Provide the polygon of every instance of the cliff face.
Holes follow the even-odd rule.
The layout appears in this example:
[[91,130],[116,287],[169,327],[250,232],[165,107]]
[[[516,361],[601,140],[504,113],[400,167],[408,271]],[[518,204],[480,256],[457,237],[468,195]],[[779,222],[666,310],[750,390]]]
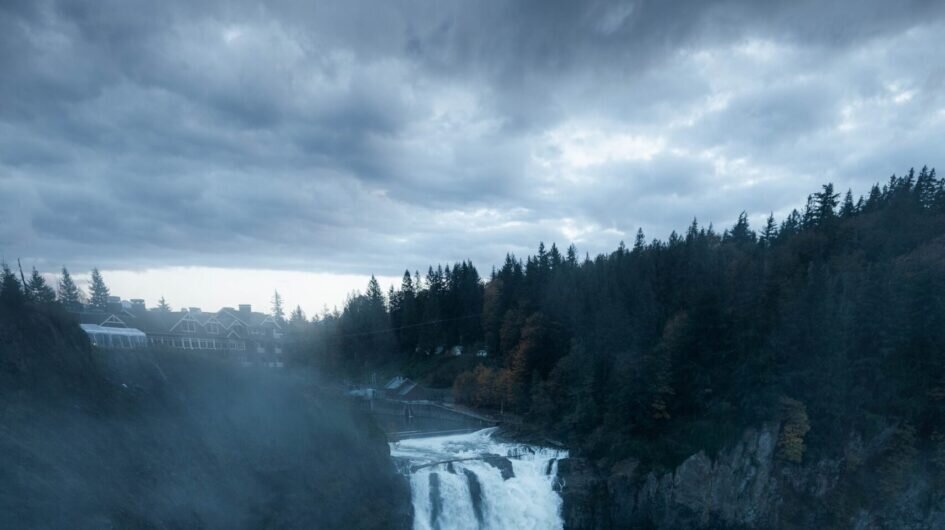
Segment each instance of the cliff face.
[[[865,469],[854,469],[848,459],[824,460],[797,465],[780,463],[775,453],[779,432],[774,425],[747,431],[738,443],[713,458],[701,452],[691,456],[671,472],[640,474],[635,460],[622,461],[608,470],[599,470],[585,460],[574,458],[559,463],[566,529],[650,528],[853,528],[860,530],[887,528],[914,529],[945,528],[945,491],[932,485],[933,479],[918,465],[899,489],[887,497],[862,486],[863,480],[869,480],[868,465],[881,457],[865,455]],[[880,456],[884,440],[875,440],[873,454]],[[850,445],[861,445],[857,439]]]

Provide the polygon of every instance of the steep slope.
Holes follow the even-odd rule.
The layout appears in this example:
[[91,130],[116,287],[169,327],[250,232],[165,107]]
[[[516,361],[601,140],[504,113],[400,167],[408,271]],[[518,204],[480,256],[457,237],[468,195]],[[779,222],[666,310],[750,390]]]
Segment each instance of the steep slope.
[[409,493],[390,460],[387,442],[369,420],[319,391],[314,381],[294,374],[256,371],[170,352],[92,352],[78,328],[53,312],[26,308],[0,313],[0,361],[0,528],[398,528],[409,522]]
[[[924,529],[945,527],[945,492],[922,454],[903,455],[899,450],[899,426],[890,425],[869,441],[854,436],[847,441],[842,459],[820,459],[803,464],[784,463],[777,456],[777,448],[784,432],[776,425],[770,424],[758,429],[749,429],[736,444],[711,457],[703,451],[691,456],[674,469],[662,472],[641,470],[640,462],[632,459],[620,462],[606,470],[597,469],[592,463],[578,457],[559,461],[566,529],[669,528],[786,528]],[[898,480],[890,483],[879,471],[892,466],[900,469]]]

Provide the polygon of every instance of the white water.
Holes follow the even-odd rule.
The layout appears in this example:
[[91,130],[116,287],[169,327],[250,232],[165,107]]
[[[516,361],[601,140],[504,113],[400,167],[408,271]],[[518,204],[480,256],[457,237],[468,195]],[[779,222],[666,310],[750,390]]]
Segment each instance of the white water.
[[[415,530],[561,529],[563,525],[560,514],[562,501],[555,489],[558,459],[567,457],[567,452],[534,446],[498,442],[492,439],[493,428],[468,434],[429,438],[407,439],[391,444],[392,455],[410,475]],[[515,476],[504,480],[498,467],[478,458],[491,454],[507,458],[511,463]],[[478,512],[473,493],[477,482],[481,493]],[[421,468],[416,466],[432,464]]]

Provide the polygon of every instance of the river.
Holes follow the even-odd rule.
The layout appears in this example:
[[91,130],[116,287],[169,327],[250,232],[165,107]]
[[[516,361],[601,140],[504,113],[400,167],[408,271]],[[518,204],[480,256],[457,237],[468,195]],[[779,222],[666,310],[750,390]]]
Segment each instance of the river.
[[562,529],[561,498],[557,491],[557,461],[568,456],[566,451],[530,445],[500,442],[493,438],[495,427],[467,434],[427,438],[405,439],[391,444],[391,453],[402,470],[409,474],[415,530]]

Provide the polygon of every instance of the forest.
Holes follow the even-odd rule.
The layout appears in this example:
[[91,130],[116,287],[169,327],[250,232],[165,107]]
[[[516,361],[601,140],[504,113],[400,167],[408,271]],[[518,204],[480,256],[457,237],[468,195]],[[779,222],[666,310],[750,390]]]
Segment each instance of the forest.
[[[777,454],[785,462],[802,462],[808,455],[829,456],[843,450],[850,435],[868,438],[892,426],[893,448],[886,475],[892,488],[920,452],[945,476],[945,183],[932,168],[893,177],[857,199],[826,184],[780,222],[771,215],[760,229],[752,228],[743,212],[733,226],[720,230],[693,221],[683,232],[648,241],[641,230],[630,247],[622,244],[608,255],[581,256],[573,245],[562,252],[553,244],[524,259],[510,255],[484,279],[470,261],[429,268],[425,275],[406,270],[400,288],[384,293],[373,277],[365,293],[352,294],[342,311],[327,312],[310,322],[294,317],[295,360],[347,379],[366,379],[369,374],[402,372],[433,386],[451,386],[456,401],[521,417],[525,423],[591,457],[612,462],[632,454],[656,466],[670,466],[698,450],[717,451],[745,427],[778,420],[783,426]],[[464,347],[462,356],[447,355],[455,345]]]
[[[605,464],[633,455],[649,465],[668,468],[700,450],[718,451],[747,427],[780,421],[779,459],[793,463],[850,450],[849,438],[893,437],[882,484],[894,489],[920,456],[945,480],[945,183],[932,169],[922,168],[873,186],[865,196],[841,195],[828,183],[778,223],[772,214],[760,229],[752,229],[744,212],[732,226],[720,231],[693,221],[684,232],[648,241],[640,230],[630,247],[622,243],[611,254],[580,257],[573,244],[562,253],[555,244],[523,259],[510,255],[484,279],[470,261],[405,273],[400,287],[384,293],[373,277],[365,292],[351,295],[343,308],[307,320],[299,308],[288,317],[291,361],[338,379],[363,382],[376,375],[405,374],[429,386],[451,389],[456,402],[498,413]],[[27,306],[56,315],[55,322],[67,321],[62,308],[76,303],[77,289],[65,269],[57,292],[34,270],[30,277],[3,264],[0,309],[18,315]],[[5,371],[22,372],[31,360],[20,354],[6,357]],[[92,305],[109,294],[99,274],[93,270]]]

